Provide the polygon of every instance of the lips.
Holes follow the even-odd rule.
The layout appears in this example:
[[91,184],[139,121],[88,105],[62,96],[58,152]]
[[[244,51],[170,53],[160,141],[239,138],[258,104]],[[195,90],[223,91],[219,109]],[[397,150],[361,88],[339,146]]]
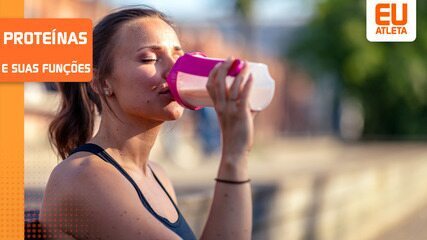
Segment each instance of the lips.
[[167,87],[158,92],[158,94],[169,94],[170,92],[169,88]]
[[169,93],[169,87],[167,83],[166,82],[162,83],[163,84],[157,86],[156,88],[158,88],[158,94],[165,94]]

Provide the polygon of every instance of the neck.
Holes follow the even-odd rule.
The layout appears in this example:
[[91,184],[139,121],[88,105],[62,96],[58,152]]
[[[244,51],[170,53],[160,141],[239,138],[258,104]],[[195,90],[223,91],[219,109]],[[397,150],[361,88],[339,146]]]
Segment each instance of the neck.
[[132,169],[141,169],[145,175],[147,172],[147,164],[149,159],[149,155],[160,129],[162,122],[149,120],[145,121],[138,120],[120,119],[120,120],[113,116],[105,114],[103,114],[98,132],[90,142],[97,144],[104,148],[109,154],[125,168]]

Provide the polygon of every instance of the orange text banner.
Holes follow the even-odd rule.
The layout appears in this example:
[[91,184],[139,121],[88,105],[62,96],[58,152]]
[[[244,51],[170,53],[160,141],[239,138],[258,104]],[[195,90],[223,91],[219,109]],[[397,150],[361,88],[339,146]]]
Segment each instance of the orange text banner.
[[79,82],[90,81],[92,77],[92,23],[90,19],[22,19],[6,18],[0,20],[0,82]]

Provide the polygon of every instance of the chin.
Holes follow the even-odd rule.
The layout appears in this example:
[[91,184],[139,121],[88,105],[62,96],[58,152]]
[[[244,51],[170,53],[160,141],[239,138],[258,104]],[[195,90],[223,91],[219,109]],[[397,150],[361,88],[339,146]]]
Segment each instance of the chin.
[[164,109],[168,116],[167,117],[166,121],[170,121],[179,119],[183,114],[184,110],[184,109],[182,106],[175,102],[172,102],[166,106],[165,109]]

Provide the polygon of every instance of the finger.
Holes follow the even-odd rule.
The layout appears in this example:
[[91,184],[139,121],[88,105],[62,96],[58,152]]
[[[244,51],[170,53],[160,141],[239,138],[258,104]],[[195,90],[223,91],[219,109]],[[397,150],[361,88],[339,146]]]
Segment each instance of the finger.
[[219,63],[215,65],[215,66],[210,72],[208,77],[208,81],[207,82],[206,87],[210,96],[214,103],[216,102],[215,93],[215,86],[216,78],[218,71],[218,69],[221,64],[222,63]]
[[229,93],[228,99],[231,100],[237,100],[239,96],[239,92],[241,91],[242,87],[243,80],[247,78],[248,77],[249,69],[246,64],[246,62],[244,62],[244,66],[240,72],[236,77],[233,82],[230,88]]
[[248,79],[244,85],[243,90],[241,94],[241,98],[243,105],[247,106],[249,101],[250,93],[250,92],[252,88],[254,79],[252,74],[249,74],[249,75]]
[[226,100],[226,86],[225,79],[227,75],[229,69],[232,64],[232,62],[231,58],[229,58],[219,67],[218,72],[216,77],[216,81],[215,86],[216,84],[215,91],[216,89],[215,94],[217,99],[219,103],[224,104],[225,104]]

